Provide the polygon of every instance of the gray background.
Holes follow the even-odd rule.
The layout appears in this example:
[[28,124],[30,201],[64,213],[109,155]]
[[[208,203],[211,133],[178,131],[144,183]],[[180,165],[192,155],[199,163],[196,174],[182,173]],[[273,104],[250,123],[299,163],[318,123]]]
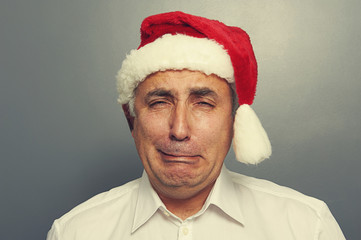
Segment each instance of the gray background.
[[115,76],[126,53],[139,45],[139,26],[144,17],[156,13],[177,10],[220,20],[229,25],[240,26],[250,34],[259,64],[259,85],[254,107],[268,132],[273,145],[274,152],[271,159],[257,166],[246,166],[235,161],[233,152],[229,153],[225,164],[232,170],[261,178],[265,178],[326,201],[348,239],[360,239],[360,168],[361,143],[360,82],[361,2],[356,0],[340,1],[329,0],[277,1],[260,0],[186,1],[172,0],[144,1],[46,0],[1,0],[0,11],[0,113],[1,117],[0,134],[1,159],[0,174],[0,239],[44,239],[54,219],[59,217],[78,204],[92,196],[140,176],[142,168],[120,107],[116,102]]

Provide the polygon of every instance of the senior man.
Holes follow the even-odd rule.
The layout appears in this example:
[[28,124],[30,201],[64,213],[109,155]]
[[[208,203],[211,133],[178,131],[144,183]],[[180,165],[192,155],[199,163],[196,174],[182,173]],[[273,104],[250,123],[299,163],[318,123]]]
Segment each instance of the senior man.
[[140,158],[145,170],[141,178],[96,196],[75,208],[55,222],[48,234],[48,240],[132,239],[225,239],[270,240],[313,239],[333,240],[344,239],[342,232],[324,202],[270,182],[230,172],[222,164],[233,140],[237,160],[249,164],[255,164],[270,156],[271,148],[268,138],[256,115],[250,107],[254,98],[257,78],[257,65],[248,35],[239,28],[227,26],[220,22],[179,12],[172,12],[148,17],[143,22],[141,28],[141,43],[138,49],[131,51],[123,63],[117,77],[119,94],[119,101],[122,105]]

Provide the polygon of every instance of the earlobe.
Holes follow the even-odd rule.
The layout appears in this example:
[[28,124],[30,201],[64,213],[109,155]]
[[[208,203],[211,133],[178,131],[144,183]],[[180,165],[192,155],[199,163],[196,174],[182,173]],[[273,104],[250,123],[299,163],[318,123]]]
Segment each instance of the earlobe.
[[128,104],[123,104],[122,107],[123,110],[128,123],[129,128],[133,135],[134,118],[130,113]]

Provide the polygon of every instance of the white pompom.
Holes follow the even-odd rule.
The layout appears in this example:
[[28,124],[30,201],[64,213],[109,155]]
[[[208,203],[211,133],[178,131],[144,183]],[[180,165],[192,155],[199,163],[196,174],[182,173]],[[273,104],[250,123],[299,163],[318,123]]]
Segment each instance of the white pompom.
[[264,159],[269,158],[272,152],[271,145],[268,137],[261,123],[256,114],[250,106],[246,104],[242,104],[237,110],[234,123],[234,129],[233,146],[236,157],[238,161],[247,164],[257,164],[264,160]]

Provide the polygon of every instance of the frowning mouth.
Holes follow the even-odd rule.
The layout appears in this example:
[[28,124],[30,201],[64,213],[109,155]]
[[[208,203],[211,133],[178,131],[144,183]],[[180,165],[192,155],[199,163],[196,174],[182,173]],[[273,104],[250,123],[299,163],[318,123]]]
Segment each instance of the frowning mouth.
[[158,150],[161,155],[162,155],[162,159],[166,162],[173,163],[181,163],[192,164],[196,163],[200,156],[201,155],[196,155],[181,153],[175,153],[165,152],[161,150]]

